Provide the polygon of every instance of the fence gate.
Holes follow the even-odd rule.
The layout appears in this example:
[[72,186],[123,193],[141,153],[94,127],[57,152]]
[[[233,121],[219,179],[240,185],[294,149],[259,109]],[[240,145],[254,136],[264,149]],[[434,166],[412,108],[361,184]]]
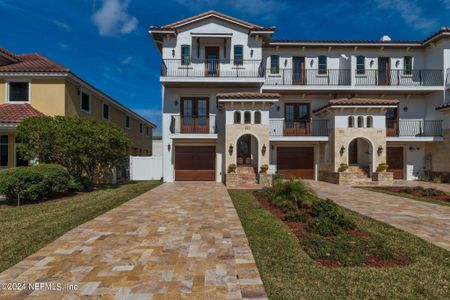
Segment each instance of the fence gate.
[[162,157],[158,157],[140,156],[138,157],[130,156],[130,180],[136,180],[134,181],[145,180],[160,180],[162,177]]

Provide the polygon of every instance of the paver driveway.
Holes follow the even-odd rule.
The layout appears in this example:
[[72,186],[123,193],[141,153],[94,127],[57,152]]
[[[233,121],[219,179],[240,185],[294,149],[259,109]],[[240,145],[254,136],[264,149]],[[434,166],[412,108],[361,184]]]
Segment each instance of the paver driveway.
[[0,291],[0,295],[4,297],[16,296],[23,298],[59,299],[65,294],[65,299],[90,298],[113,299],[183,299],[188,298],[217,299],[266,298],[263,286],[244,232],[228,193],[222,184],[210,183],[174,183],[162,185],[74,229],[28,258],[0,274],[0,282],[43,282],[76,284],[80,287],[75,292],[35,291],[25,290],[21,292]]
[[349,209],[383,222],[416,235],[428,241],[444,248],[450,251],[450,207],[417,201],[401,197],[344,186],[318,181],[308,181],[320,198],[328,198]]

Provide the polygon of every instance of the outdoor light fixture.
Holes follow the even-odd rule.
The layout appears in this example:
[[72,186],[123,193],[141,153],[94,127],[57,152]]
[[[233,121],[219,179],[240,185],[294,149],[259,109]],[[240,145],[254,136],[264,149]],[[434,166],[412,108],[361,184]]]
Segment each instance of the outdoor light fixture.
[[250,54],[251,58],[253,58],[253,55],[254,51],[255,50],[251,49]]
[[231,156],[233,152],[233,150],[234,148],[232,144],[230,144],[228,151],[230,155]]
[[261,150],[262,155],[264,156],[266,152],[266,146],[264,143]]
[[372,67],[374,63],[374,62],[373,58],[370,62],[370,67]]
[[171,149],[171,145],[169,143],[167,146],[168,151],[169,153]]
[[287,65],[287,59],[285,59],[284,64],[285,68]]
[[278,111],[280,111],[280,106],[278,105],[276,109]]
[[412,146],[410,146],[409,149],[412,153],[414,151],[414,147]]
[[175,49],[172,49],[172,56],[174,59],[175,55]]
[[271,145],[271,150],[274,150],[274,147],[275,146]]
[[403,111],[407,112],[408,111],[408,107],[406,106],[404,106],[403,109]]
[[314,63],[314,62],[313,58],[310,62],[310,67],[313,67]]
[[398,67],[400,63],[400,60],[397,60],[396,63],[396,67]]
[[381,145],[379,146],[377,152],[379,157],[381,155],[383,151],[383,147]]
[[341,145],[340,152],[341,157],[343,155],[345,151],[345,147],[343,145],[342,147]]
[[174,103],[175,106],[178,106],[178,100],[175,100]]

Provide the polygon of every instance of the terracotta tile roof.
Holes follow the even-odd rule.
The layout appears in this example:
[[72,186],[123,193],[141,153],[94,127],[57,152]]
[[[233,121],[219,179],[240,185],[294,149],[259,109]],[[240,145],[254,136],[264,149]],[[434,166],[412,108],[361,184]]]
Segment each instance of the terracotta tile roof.
[[4,104],[0,104],[0,123],[8,123],[6,124],[15,123],[19,123],[25,119],[31,117],[44,116],[44,114],[34,108],[29,104],[17,104],[8,103]]
[[329,100],[328,104],[313,111],[315,113],[323,110],[329,107],[336,106],[378,106],[395,105],[399,104],[399,100],[395,99],[391,99],[369,98],[359,98],[353,97],[355,98],[345,98],[333,99]]
[[20,58],[16,55],[9,51],[4,48],[0,47],[0,55],[4,57],[13,62],[19,62],[20,60]]
[[71,71],[69,69],[39,54],[19,54],[21,55],[14,55],[21,61],[1,66],[0,67],[0,72],[60,72],[67,73]]
[[449,102],[447,103],[446,103],[436,107],[435,109],[438,110],[450,109],[450,102]]
[[217,95],[217,99],[279,99],[280,95],[277,93],[269,93],[249,92],[237,92],[235,93],[218,93]]

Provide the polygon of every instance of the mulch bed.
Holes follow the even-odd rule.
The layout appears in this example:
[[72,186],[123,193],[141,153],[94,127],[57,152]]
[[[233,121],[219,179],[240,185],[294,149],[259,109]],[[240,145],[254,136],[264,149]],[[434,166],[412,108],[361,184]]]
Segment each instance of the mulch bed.
[[412,192],[408,192],[404,189],[409,187],[375,187],[372,189],[377,189],[396,193],[405,194],[406,194],[417,197],[426,198],[430,200],[434,200],[446,202],[450,202],[450,195],[444,195],[436,196],[424,195],[422,190],[418,190],[413,188],[414,187],[410,188]]
[[[305,223],[289,221],[285,220],[285,213],[271,204],[267,197],[262,196],[258,191],[254,191],[253,195],[262,206],[286,225],[289,227],[289,228],[303,244],[307,244],[309,239],[314,234],[306,230],[307,225]],[[408,256],[403,253],[395,253],[395,259],[385,259],[375,256],[369,256],[366,260],[360,267],[401,267],[409,264],[413,261]],[[349,235],[361,240],[372,241],[377,239],[368,233],[358,229],[346,230]],[[345,267],[337,259],[315,258],[315,261],[326,267]],[[310,212],[311,208],[302,208],[303,211]],[[326,237],[325,239],[333,240],[333,237]]]

